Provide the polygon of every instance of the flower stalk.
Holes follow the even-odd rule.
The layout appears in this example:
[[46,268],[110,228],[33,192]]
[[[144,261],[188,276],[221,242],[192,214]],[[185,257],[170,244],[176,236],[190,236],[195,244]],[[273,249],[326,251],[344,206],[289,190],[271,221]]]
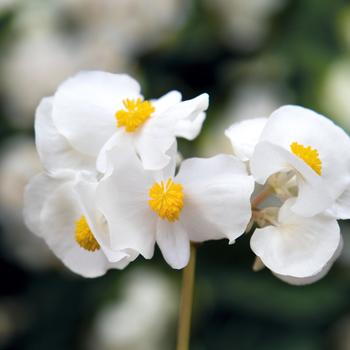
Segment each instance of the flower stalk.
[[181,297],[180,309],[178,327],[177,350],[189,350],[190,335],[193,298],[194,284],[195,276],[196,254],[196,246],[191,242],[190,255],[190,259],[188,264],[183,270],[183,275]]

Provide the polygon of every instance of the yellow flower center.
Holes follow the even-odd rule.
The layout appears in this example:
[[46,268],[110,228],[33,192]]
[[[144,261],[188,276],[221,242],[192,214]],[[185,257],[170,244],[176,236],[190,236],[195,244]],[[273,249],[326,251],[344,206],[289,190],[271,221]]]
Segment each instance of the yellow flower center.
[[80,246],[81,247],[88,251],[93,252],[100,249],[100,245],[99,244],[92,233],[84,215],[80,217],[80,219],[76,221],[75,226],[75,238],[77,242]]
[[174,183],[170,177],[165,184],[163,181],[162,181],[153,185],[149,191],[150,198],[148,202],[152,210],[156,212],[162,219],[166,219],[172,223],[178,219],[184,204],[183,200],[184,200],[183,188],[181,184]]
[[320,159],[318,150],[314,149],[310,146],[306,147],[296,142],[293,142],[290,146],[292,152],[301,159],[313,169],[318,175],[322,175],[322,162]]
[[151,102],[147,101],[143,101],[139,98],[137,99],[127,99],[123,100],[123,104],[125,108],[117,111],[115,115],[117,122],[117,127],[125,127],[125,131],[130,132],[134,132],[149,119],[151,115],[155,110]]

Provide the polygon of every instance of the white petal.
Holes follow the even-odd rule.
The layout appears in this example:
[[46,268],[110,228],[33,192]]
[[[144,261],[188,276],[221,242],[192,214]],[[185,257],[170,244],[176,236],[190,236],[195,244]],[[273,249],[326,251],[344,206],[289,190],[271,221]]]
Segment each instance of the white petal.
[[276,274],[274,275],[279,278],[283,281],[293,285],[308,285],[316,282],[325,277],[335,262],[341,254],[343,247],[343,240],[341,236],[338,247],[335,252],[333,256],[320,272],[310,277],[300,278],[295,277]]
[[349,186],[341,195],[336,201],[334,205],[330,210],[330,214],[334,216],[335,218],[344,220],[349,219],[350,219],[350,188]]
[[58,188],[52,196],[47,201],[41,213],[42,227],[42,233],[43,237],[49,246],[53,251],[63,262],[66,266],[76,273],[80,274],[85,277],[95,277],[103,275],[111,267],[119,268],[113,264],[109,263],[101,249],[94,252],[90,252],[80,247],[75,240],[75,222],[80,218],[83,213],[76,199],[71,183],[66,183]]
[[62,184],[62,180],[59,178],[53,178],[49,176],[44,173],[40,173],[32,178],[26,187],[24,194],[24,217],[25,223],[30,230],[38,236],[42,236],[41,219],[40,215],[43,208],[46,202],[49,198]]
[[336,220],[324,214],[320,214],[311,218],[304,218],[296,215],[290,210],[294,203],[294,199],[285,202],[281,208],[279,214],[279,226],[270,226],[260,229],[256,229],[251,239],[251,247],[254,252],[271,271],[278,274],[301,278],[313,276],[319,273],[332,258],[339,244],[340,236],[340,230]]
[[80,178],[74,187],[79,203],[87,220],[89,226],[93,233],[96,240],[97,240],[109,261],[116,263],[122,261],[120,266],[125,267],[125,262],[134,260],[138,255],[133,253],[131,257],[127,252],[112,250],[111,247],[108,227],[104,217],[97,209],[95,205],[96,190],[98,183],[89,182]]
[[107,153],[108,160],[113,166],[113,170],[109,176],[104,178],[100,183],[97,189],[97,205],[105,217],[109,227],[111,248],[115,250],[131,249],[140,253],[146,258],[151,258],[153,254],[155,241],[156,227],[156,214],[154,214],[148,204],[148,192],[154,181],[150,173],[145,171],[133,150],[128,147],[115,147]]
[[35,127],[36,145],[40,158],[45,168],[50,172],[55,172],[61,169],[84,169],[93,171],[95,168],[95,159],[73,148],[72,146],[64,136],[60,134],[53,123],[52,114],[53,97],[42,99],[36,111]]
[[195,158],[186,160],[182,163],[178,174],[174,181],[182,184],[184,189],[184,207],[181,213],[180,219],[188,233],[191,240],[198,242],[213,239],[219,239],[227,237],[232,242],[244,232],[248,224],[251,217],[251,212],[250,197],[254,189],[254,181],[252,177],[248,175],[245,165],[238,159],[229,155],[220,155],[206,159]]
[[157,226],[157,232],[156,239],[164,258],[170,266],[176,269],[181,269],[187,265],[189,261],[190,253],[190,244],[189,239],[187,233],[181,223],[177,222],[171,223],[165,220],[158,219]]
[[243,161],[247,161],[251,159],[256,145],[258,142],[261,135],[263,129],[268,119],[266,118],[254,118],[256,119],[245,120],[234,124],[229,127],[225,132],[226,137],[230,140],[233,150],[233,154],[235,155]]
[[141,159],[144,168],[148,170],[158,170],[164,168],[170,162],[170,158],[166,153],[174,143],[176,139],[174,135],[174,125],[170,124],[168,120],[164,118],[151,118],[142,128],[139,133],[135,137],[135,148]]
[[161,114],[163,113],[173,106],[181,102],[182,97],[180,92],[176,91],[170,91],[170,92],[164,95],[158,99],[157,100],[153,100],[151,101],[155,108],[154,116],[155,115]]
[[53,120],[60,133],[62,133],[77,150],[92,156],[97,156],[102,146],[113,134],[117,130],[117,126],[115,116],[116,111],[122,108],[122,100],[128,98],[135,98],[139,97],[140,88],[138,83],[133,79],[126,75],[120,75],[96,71],[82,72],[67,80],[59,87],[54,97],[53,114]]
[[271,174],[283,171],[295,170],[298,178],[299,191],[297,199],[293,207],[293,211],[300,215],[307,216],[312,216],[325,210],[331,206],[333,201],[329,192],[329,188],[324,182],[323,178],[314,172],[306,163],[296,156],[282,147],[268,142],[261,142],[256,147],[250,163],[251,172],[257,182],[263,185]]
[[[294,141],[305,146],[310,146],[318,151],[322,162],[322,178],[334,201],[350,186],[350,138],[341,128],[337,126],[330,120],[319,114],[311,110],[297,106],[283,106],[275,111],[270,117],[261,135],[261,141],[267,141],[282,147],[290,152],[290,146]],[[263,161],[269,162],[268,155]]]

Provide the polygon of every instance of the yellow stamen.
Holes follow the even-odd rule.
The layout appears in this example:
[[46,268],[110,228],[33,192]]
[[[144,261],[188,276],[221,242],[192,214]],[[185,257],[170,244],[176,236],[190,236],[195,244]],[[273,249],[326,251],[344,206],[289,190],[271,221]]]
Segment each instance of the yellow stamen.
[[75,226],[75,238],[77,242],[80,246],[81,247],[88,251],[93,252],[101,248],[99,244],[92,233],[84,215],[79,218],[81,219],[76,221]]
[[319,154],[318,150],[313,148],[310,146],[306,147],[296,142],[293,142],[290,146],[292,152],[301,159],[313,169],[318,175],[322,175],[322,162],[319,156]]
[[155,109],[151,102],[147,101],[143,101],[139,98],[137,99],[127,99],[123,100],[123,104],[126,110],[122,109],[117,111],[115,115],[117,122],[117,127],[125,127],[125,131],[130,132],[134,132],[149,119],[151,115],[155,110]]
[[178,219],[184,204],[183,199],[184,199],[183,188],[181,184],[174,183],[170,177],[165,184],[163,181],[162,181],[153,185],[149,191],[150,200],[148,202],[152,210],[154,210],[162,219],[166,219],[172,223]]

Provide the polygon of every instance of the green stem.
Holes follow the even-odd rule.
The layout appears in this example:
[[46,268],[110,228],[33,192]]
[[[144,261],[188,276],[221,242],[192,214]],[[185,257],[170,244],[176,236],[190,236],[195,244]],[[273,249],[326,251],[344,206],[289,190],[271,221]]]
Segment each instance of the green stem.
[[183,276],[181,296],[180,310],[178,327],[177,350],[188,350],[189,348],[190,336],[191,320],[193,299],[193,295],[195,275],[196,253],[196,248],[194,244],[191,244],[190,253],[190,260],[187,266],[183,270]]

